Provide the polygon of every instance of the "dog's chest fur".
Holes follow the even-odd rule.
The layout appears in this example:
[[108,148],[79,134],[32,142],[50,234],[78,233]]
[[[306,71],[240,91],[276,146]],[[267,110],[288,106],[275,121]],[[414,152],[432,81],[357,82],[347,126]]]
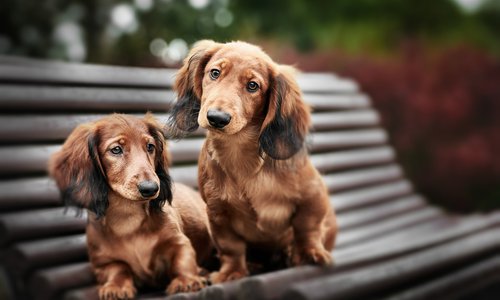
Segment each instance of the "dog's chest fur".
[[205,145],[208,167],[211,171],[201,188],[212,198],[224,202],[223,206],[227,207],[232,226],[238,234],[244,236],[247,240],[257,242],[277,239],[277,236],[284,235],[291,228],[291,220],[296,207],[296,199],[300,197],[300,190],[294,185],[288,172],[278,172],[272,167],[267,165],[266,161],[258,155],[258,142],[250,140],[241,141],[235,140],[236,146],[207,139],[207,144]]
[[233,227],[240,235],[244,236],[251,241],[257,242],[269,239],[273,239],[285,233],[291,227],[291,221],[295,208],[295,204],[292,198],[297,197],[296,192],[287,190],[279,179],[272,175],[261,172],[250,178],[243,179],[226,175],[221,184],[217,184],[220,188],[220,200],[226,202],[232,212],[231,215],[231,222]]
[[137,218],[122,216],[121,220],[108,227],[103,231],[101,230],[97,241],[94,247],[103,264],[107,261],[121,261],[127,264],[135,275],[142,281],[154,285],[158,274],[163,273],[165,266],[161,261],[157,251],[161,238],[159,232],[144,230],[145,223]]
[[139,275],[144,280],[154,280],[159,271],[158,269],[162,268],[158,260],[158,255],[155,255],[156,251],[155,250],[159,239],[157,234],[152,234],[148,235],[135,235],[128,239],[124,239],[120,249],[116,249],[117,253],[132,267],[135,274]]

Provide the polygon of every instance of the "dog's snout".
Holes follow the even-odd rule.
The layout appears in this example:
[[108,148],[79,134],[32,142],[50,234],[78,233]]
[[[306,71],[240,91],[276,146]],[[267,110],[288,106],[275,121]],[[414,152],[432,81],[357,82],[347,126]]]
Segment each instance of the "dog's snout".
[[138,188],[140,193],[143,197],[150,197],[155,195],[159,189],[159,187],[157,183],[153,181],[149,181],[145,180],[147,181],[143,181],[138,184]]
[[223,128],[230,123],[231,119],[231,115],[225,112],[215,109],[209,109],[207,113],[207,118],[209,122],[210,125],[216,128],[221,129]]

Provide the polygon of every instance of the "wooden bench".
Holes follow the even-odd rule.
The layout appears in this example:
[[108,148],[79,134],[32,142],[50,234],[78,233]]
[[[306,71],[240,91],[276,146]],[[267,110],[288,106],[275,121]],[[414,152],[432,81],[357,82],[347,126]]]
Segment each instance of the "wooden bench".
[[[488,291],[495,291],[494,284],[500,282],[500,213],[482,215],[452,216],[440,209],[429,205],[423,197],[415,193],[396,160],[396,154],[388,142],[387,133],[379,125],[380,117],[371,106],[369,98],[360,92],[355,82],[329,74],[306,74],[298,77],[306,101],[312,105],[314,130],[309,139],[312,161],[323,174],[338,214],[340,232],[334,255],[337,266],[325,269],[307,266],[253,276],[239,281],[209,287],[198,293],[175,295],[171,299],[333,299],[356,298],[437,299],[444,297],[463,297],[491,287]],[[61,63],[0,56],[0,255],[2,262],[0,274],[0,299],[94,299],[96,295],[95,282],[87,260],[84,231],[85,213],[80,217],[62,207],[56,187],[46,174],[46,163],[49,156],[58,149],[65,138],[77,124],[95,119],[111,112],[141,114],[151,110],[163,121],[175,97],[171,89],[175,70],[131,68]],[[196,187],[196,162],[205,132],[199,130],[189,138],[169,144],[174,162],[171,172],[173,179]],[[140,296],[144,299],[163,299],[160,294]]]

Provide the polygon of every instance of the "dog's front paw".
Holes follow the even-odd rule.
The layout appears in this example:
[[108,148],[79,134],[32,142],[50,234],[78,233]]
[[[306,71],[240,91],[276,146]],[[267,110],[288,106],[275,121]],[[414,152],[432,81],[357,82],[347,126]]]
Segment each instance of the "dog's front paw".
[[210,282],[213,284],[236,280],[244,277],[248,276],[248,271],[241,270],[241,271],[221,272],[214,272],[210,274]]
[[208,284],[208,280],[206,278],[199,276],[178,276],[171,281],[166,290],[168,295],[185,292],[194,292],[200,290]]
[[120,286],[114,283],[107,283],[100,287],[98,292],[100,300],[117,299],[133,299],[137,292],[133,285],[126,285]]
[[309,264],[325,266],[329,265],[333,265],[333,260],[331,254],[322,247],[309,247],[304,249],[299,250],[295,250],[292,256],[292,265],[296,266]]

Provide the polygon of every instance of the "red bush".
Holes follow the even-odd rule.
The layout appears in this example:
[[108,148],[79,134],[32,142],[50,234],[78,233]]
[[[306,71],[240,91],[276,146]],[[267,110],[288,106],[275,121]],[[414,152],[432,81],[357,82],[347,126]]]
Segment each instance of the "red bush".
[[425,194],[433,201],[454,210],[492,209],[500,207],[500,159],[496,156],[500,154],[500,63],[482,51],[465,46],[452,48],[437,54],[433,54],[414,45],[406,48],[401,56],[387,61],[377,61],[367,58],[352,60],[343,63],[342,73],[357,80],[364,91],[372,97],[375,106],[381,113],[385,127],[388,129],[405,169],[414,180],[419,191]]

